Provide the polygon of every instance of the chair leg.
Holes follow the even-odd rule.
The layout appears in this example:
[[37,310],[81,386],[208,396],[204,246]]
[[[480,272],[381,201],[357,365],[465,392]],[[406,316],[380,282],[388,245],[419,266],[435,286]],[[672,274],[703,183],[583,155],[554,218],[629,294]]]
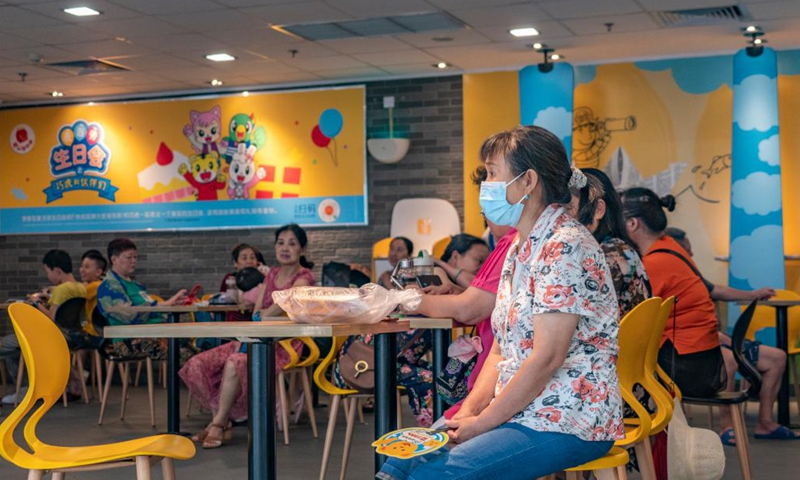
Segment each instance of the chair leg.
[[365,399],[359,398],[357,403],[358,409],[358,413],[359,421],[362,425],[365,424],[364,416],[363,411],[363,400]]
[[112,362],[106,362],[106,371],[107,371],[105,384],[101,398],[101,405],[100,414],[99,418],[98,425],[102,425],[104,413],[107,403],[108,396],[113,375],[114,371],[114,366]]
[[153,368],[152,359],[148,357],[146,361],[146,366],[147,380],[149,401],[150,413],[151,425],[154,429],[156,425],[155,418],[154,387]]
[[397,423],[397,428],[399,429],[403,428],[402,426],[403,422],[402,409],[402,396],[400,392],[396,392],[396,409],[397,413],[396,417]]
[[285,375],[283,371],[278,372],[277,386],[280,397],[281,409],[281,415],[283,426],[283,436],[285,445],[289,445],[288,423],[289,411],[288,397],[285,384]]
[[5,362],[0,362],[0,383],[2,383],[3,393],[4,396],[7,392],[8,380],[5,366]]
[[65,472],[52,472],[52,477],[51,475],[52,480],[65,480],[66,475]]
[[28,476],[28,480],[42,480],[45,472],[42,470],[29,470]]
[[161,466],[162,472],[162,476],[163,480],[176,480],[176,476],[174,464],[174,459],[166,457],[162,461]]
[[137,367],[135,375],[133,382],[133,386],[138,387],[139,383],[140,376],[143,365],[143,361],[138,361],[137,363]]
[[318,430],[315,415],[313,404],[313,395],[307,369],[302,368],[299,373],[301,377],[306,406],[311,424],[314,438],[318,438]]
[[128,393],[129,374],[130,368],[130,364],[126,362],[119,364],[120,375],[122,380],[122,397],[120,415],[120,420],[124,420],[124,417]]
[[596,470],[594,473],[597,480],[620,480],[618,469],[614,468],[610,468],[608,469]]
[[566,480],[582,480],[583,476],[582,477],[582,472],[567,471],[566,474]]
[[168,386],[167,367],[167,362],[165,361],[161,361],[160,366],[160,372],[162,387],[162,389],[166,390]]
[[627,480],[627,470],[625,465],[622,465],[617,467],[617,475],[620,480]]
[[25,365],[24,356],[20,355],[17,377],[15,394],[14,407],[16,407],[20,400],[20,393],[22,386],[23,377],[25,369]]
[[101,398],[103,389],[102,361],[99,353],[96,349],[93,353],[94,359],[94,363],[93,372],[97,372],[94,376],[96,384],[97,398]]
[[740,405],[736,404],[729,407],[733,422],[734,434],[736,441],[736,446],[741,468],[743,480],[750,480],[752,476],[752,469],[750,464],[749,451],[749,440],[747,437],[747,431],[743,419]]
[[790,355],[788,363],[789,363],[792,380],[793,384],[793,388],[796,402],[797,402],[798,412],[800,412],[800,381],[798,376],[797,361],[797,355]]
[[66,387],[63,393],[62,391],[62,403],[64,408],[67,408],[68,406],[67,392]]
[[188,395],[186,412],[186,416],[187,418],[190,417],[190,414],[193,401],[193,396],[190,392]]
[[333,394],[329,411],[329,417],[327,426],[321,467],[319,480],[324,480],[328,465],[335,429],[339,406],[342,396]]
[[138,456],[135,458],[136,468],[136,480],[151,480],[151,465],[150,458],[146,456]]
[[352,440],[353,432],[355,421],[355,414],[357,409],[357,399],[354,397],[350,399],[349,413],[347,417],[346,428],[346,432],[343,455],[342,460],[339,480],[344,480],[345,478]]
[[708,415],[709,429],[713,431],[714,429],[715,431],[714,424],[714,412],[712,407],[708,405],[707,410],[708,408]]
[[84,369],[82,356],[80,351],[74,353],[76,361],[76,365],[78,374],[80,378],[82,394],[85,404],[89,404],[89,396],[85,381],[84,373]]
[[634,446],[637,460],[641,474],[641,478],[644,480],[655,480],[657,479],[655,470],[654,461],[652,454],[652,449],[650,444],[649,437],[645,437],[641,442],[637,442]]

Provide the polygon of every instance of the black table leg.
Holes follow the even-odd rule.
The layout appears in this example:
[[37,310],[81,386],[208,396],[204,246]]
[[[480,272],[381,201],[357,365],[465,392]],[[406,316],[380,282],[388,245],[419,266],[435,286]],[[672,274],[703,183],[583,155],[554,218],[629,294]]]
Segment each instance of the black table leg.
[[[787,427],[790,425],[789,388],[790,381],[788,364],[784,371],[781,385],[778,396],[778,423]],[[778,348],[788,353],[788,307],[782,306],[776,307],[776,339]]]
[[[374,351],[375,349],[375,439],[397,428],[396,418],[397,414],[396,397],[396,338],[395,333],[375,334]],[[379,471],[385,460],[383,456],[376,453],[374,457],[375,473]]]
[[[441,371],[443,371],[446,365],[448,357],[448,349],[452,334],[450,329],[433,329],[433,378],[436,379]],[[446,406],[444,402],[440,397],[434,387],[433,391],[434,397],[433,414],[434,420],[442,416]]]
[[[168,393],[167,391],[168,406],[167,433],[181,435],[180,426],[180,392],[179,381],[177,373],[179,365],[180,352],[179,351],[179,339],[171,337],[168,341],[167,364],[167,381]],[[179,313],[171,313],[168,318],[169,323],[179,323]]]
[[273,480],[277,478],[276,471],[276,444],[275,435],[276,431],[275,418],[275,355],[273,339],[264,339],[262,342],[248,344],[249,395],[248,400],[249,416],[248,429],[248,480]]

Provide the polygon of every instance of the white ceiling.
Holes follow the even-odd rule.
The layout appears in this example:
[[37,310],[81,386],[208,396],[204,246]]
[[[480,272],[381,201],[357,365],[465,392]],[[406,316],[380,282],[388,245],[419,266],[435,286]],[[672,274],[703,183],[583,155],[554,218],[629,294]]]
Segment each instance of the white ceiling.
[[[51,101],[45,94],[54,90],[64,91],[62,101],[167,91],[199,91],[248,87],[333,82],[508,69],[516,69],[542,60],[528,45],[535,41],[554,47],[573,64],[599,63],[626,60],[731,53],[745,45],[737,23],[694,27],[661,27],[655,20],[654,11],[729,5],[737,0],[275,0],[0,0],[0,100],[4,105]],[[469,25],[463,30],[307,42],[272,30],[271,25],[356,19],[444,10]],[[777,49],[800,48],[800,0],[742,0],[743,4],[767,33],[768,44]],[[79,76],[48,68],[42,64],[93,58],[107,60],[130,68],[132,72]],[[101,16],[80,18],[65,14],[61,9],[81,5],[101,10]],[[522,26],[535,26],[541,36],[515,40],[507,30]],[[225,51],[237,57],[235,62],[215,63],[204,59],[205,54]],[[452,65],[444,71],[431,67],[440,60]],[[211,87],[208,82],[215,77],[225,82],[223,87]],[[445,43],[433,39],[443,36],[453,38]],[[28,73],[25,82],[20,82],[19,71]],[[615,24],[607,33],[605,23]]]

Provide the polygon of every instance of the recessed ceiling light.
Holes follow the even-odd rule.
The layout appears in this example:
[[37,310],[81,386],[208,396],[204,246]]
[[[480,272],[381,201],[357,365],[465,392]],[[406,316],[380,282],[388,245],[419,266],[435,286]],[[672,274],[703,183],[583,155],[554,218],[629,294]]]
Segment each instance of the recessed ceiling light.
[[221,62],[232,61],[236,59],[235,57],[226,53],[219,53],[215,54],[211,54],[204,56],[209,60],[217,62]]
[[95,104],[95,102],[88,102],[88,104],[86,105],[90,106],[94,106]]
[[80,17],[100,15],[101,12],[88,7],[76,7],[72,8],[67,8],[63,10],[65,13]]
[[539,43],[534,43],[533,45],[532,43],[532,48],[538,50],[539,50],[543,48],[543,44]]
[[516,37],[523,37],[534,36],[539,35],[539,31],[532,27],[527,27],[523,28],[520,28],[509,30],[510,34]]
[[49,95],[53,97],[63,97],[63,92],[57,91],[52,91],[52,92],[47,95]]
[[553,53],[550,57],[551,60],[560,60],[558,59],[562,58],[559,54]]
[[755,45],[759,45],[763,43],[763,40],[760,38],[756,38],[753,40],[753,44]]
[[440,69],[444,69],[448,67],[448,64],[444,62],[440,62],[434,65],[435,67]]
[[244,97],[248,97],[249,96],[249,92],[247,91],[243,91],[242,94]]
[[752,25],[746,27],[745,31],[749,33],[757,32],[760,29],[756,26]]
[[216,79],[212,79],[209,83],[213,86],[219,86],[223,85],[223,82],[220,80]]

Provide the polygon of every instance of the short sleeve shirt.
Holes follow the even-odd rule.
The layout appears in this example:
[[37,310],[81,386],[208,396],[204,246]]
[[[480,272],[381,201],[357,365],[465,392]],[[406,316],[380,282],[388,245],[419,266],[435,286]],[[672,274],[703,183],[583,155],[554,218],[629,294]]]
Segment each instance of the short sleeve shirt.
[[616,368],[618,353],[618,305],[610,274],[603,252],[588,230],[566,214],[561,206],[549,205],[540,216],[527,239],[518,240],[511,246],[504,264],[497,295],[497,302],[492,315],[492,325],[502,358],[497,367],[499,374],[494,395],[499,396],[525,361],[537,348],[534,330],[537,315],[549,313],[564,313],[578,315],[579,321],[563,365],[555,371],[545,387],[533,401],[509,420],[537,431],[562,433],[576,436],[587,441],[608,441],[623,438],[622,402]]
[[618,300],[619,312],[620,320],[631,310],[640,303],[651,297],[651,287],[642,260],[637,252],[629,245],[619,238],[609,237],[601,242],[600,246],[603,251],[610,270],[612,280]]
[[86,298],[86,289],[82,283],[78,282],[63,282],[53,288],[49,302],[51,306],[55,306],[60,305],[73,298]]

